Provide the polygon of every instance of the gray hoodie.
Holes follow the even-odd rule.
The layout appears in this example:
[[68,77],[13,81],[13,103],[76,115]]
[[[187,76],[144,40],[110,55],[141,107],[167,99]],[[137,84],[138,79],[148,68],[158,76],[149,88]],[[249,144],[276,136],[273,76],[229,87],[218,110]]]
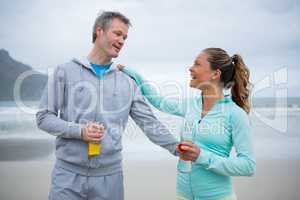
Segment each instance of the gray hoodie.
[[[169,150],[172,154],[176,154],[175,148],[177,141],[161,122],[155,117],[136,84],[135,81],[117,69],[114,62],[101,80],[99,79],[87,59],[75,59],[65,64],[58,66],[54,71],[53,75],[49,76],[47,85],[42,96],[39,110],[36,115],[37,126],[41,129],[56,137],[56,165],[80,174],[91,176],[112,174],[117,172],[122,171],[122,136],[130,115],[135,122],[146,134],[149,139],[154,143]],[[87,148],[87,143],[81,139],[81,129],[87,122],[95,122],[104,123],[105,129],[105,136],[102,141],[102,150],[100,156],[88,157]]]

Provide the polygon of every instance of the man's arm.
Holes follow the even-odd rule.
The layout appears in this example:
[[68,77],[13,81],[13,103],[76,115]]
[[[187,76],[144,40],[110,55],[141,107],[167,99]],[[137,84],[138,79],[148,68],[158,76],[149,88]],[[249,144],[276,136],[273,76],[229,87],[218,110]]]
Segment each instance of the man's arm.
[[47,85],[44,90],[43,95],[42,95],[38,112],[36,114],[36,121],[38,128],[42,129],[52,135],[67,138],[81,139],[81,132],[82,128],[80,124],[73,122],[68,122],[58,117],[58,113],[61,109],[64,101],[63,96],[64,98],[65,86],[65,73],[61,68],[57,67],[54,72],[53,75],[49,75]]
[[154,143],[166,149],[171,153],[175,155],[179,155],[178,154],[176,150],[176,146],[178,143],[177,139],[172,135],[169,131],[154,115],[150,107],[147,103],[140,90],[136,85],[134,82],[134,93],[133,102],[131,106],[130,116],[132,117],[135,122],[144,132],[149,139]]

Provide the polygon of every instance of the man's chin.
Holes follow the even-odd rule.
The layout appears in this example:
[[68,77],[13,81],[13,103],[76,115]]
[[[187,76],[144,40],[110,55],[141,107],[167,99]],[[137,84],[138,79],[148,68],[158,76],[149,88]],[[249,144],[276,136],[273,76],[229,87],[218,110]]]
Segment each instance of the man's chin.
[[115,58],[119,56],[119,53],[114,53],[110,56],[113,58]]

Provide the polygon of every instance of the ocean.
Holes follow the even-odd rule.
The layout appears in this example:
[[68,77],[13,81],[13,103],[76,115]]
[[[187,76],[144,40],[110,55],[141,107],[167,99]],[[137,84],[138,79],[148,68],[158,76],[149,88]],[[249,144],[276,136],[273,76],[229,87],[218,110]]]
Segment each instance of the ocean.
[[[300,119],[300,98],[295,98],[288,100],[289,104],[284,108],[279,108],[273,107],[275,100],[264,98],[256,102],[250,115],[250,119],[254,141],[254,147],[257,158],[266,160],[271,159],[287,159],[300,160],[300,132],[298,126]],[[29,110],[24,107],[16,107],[13,103],[3,102],[0,105],[0,141],[2,145],[0,145],[0,160],[30,160],[43,159],[53,156],[54,144],[55,137],[38,129],[35,122],[36,103],[29,103],[31,109]],[[125,158],[141,160],[146,159],[165,159],[168,154],[165,150],[156,145],[152,144],[134,122],[130,119],[123,137],[123,153]],[[153,109],[155,114],[168,128],[175,136],[179,138],[179,129],[183,119],[166,114]],[[24,152],[30,152],[32,155],[25,154]],[[7,154],[4,152],[10,152]]]

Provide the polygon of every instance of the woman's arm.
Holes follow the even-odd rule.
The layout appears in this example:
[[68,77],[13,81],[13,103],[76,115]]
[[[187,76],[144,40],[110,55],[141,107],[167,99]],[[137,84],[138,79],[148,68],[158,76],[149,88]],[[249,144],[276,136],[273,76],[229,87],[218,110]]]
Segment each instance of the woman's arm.
[[191,160],[200,165],[206,169],[222,175],[229,176],[250,176],[254,174],[256,166],[256,164],[252,147],[252,141],[249,122],[247,114],[243,113],[235,116],[231,121],[233,130],[232,134],[233,144],[236,150],[237,156],[224,157],[220,156],[213,152],[205,149],[200,149],[197,145],[190,142],[182,142],[181,152],[180,157],[185,160]]
[[232,131],[233,143],[236,150],[236,156],[224,157],[218,155],[210,151],[201,149],[200,157],[199,155],[195,162],[200,165],[207,169],[219,174],[229,176],[250,176],[254,174],[256,167],[256,163],[253,150],[252,144],[252,140],[249,121],[247,114],[243,112],[239,112],[232,115],[231,121],[232,125]]
[[149,82],[145,81],[142,76],[133,70],[128,68],[122,67],[124,68],[121,68],[123,72],[129,76],[134,79],[140,89],[141,89],[142,93],[154,107],[163,112],[183,117],[185,115],[186,109],[185,102],[183,101],[181,102],[176,100],[168,99],[165,97],[161,96]]

